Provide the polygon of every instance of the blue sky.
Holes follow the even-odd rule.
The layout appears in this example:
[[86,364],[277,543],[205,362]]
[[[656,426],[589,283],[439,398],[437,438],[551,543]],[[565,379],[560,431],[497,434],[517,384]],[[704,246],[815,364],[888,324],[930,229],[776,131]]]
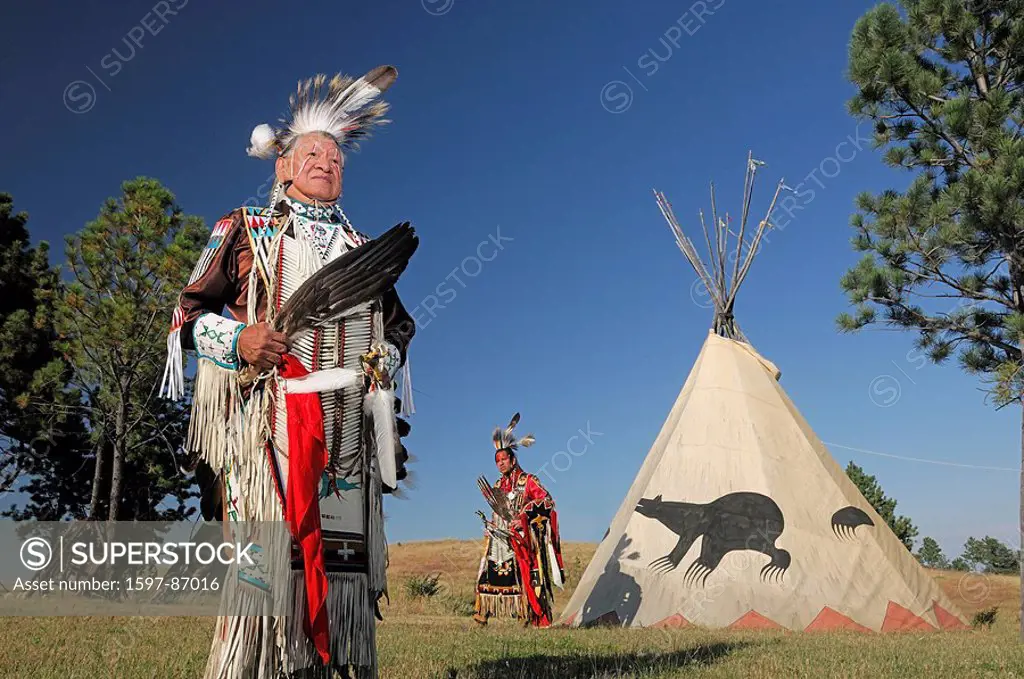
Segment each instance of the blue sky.
[[[30,216],[32,233],[61,247],[61,236],[81,228],[126,178],[150,174],[167,184],[185,211],[213,220],[265,192],[272,166],[244,155],[253,125],[277,121],[297,80],[319,72],[362,73],[381,63],[396,64],[400,77],[388,94],[393,122],[347,161],[343,207],[358,229],[374,234],[410,219],[421,233],[421,247],[398,289],[421,324],[411,354],[417,408],[410,445],[417,457],[418,490],[387,505],[391,541],[479,536],[477,475],[495,476],[489,433],[518,409],[539,443],[521,456],[525,467],[539,469],[581,429],[597,432],[586,452],[546,481],[560,508],[564,540],[599,540],[663,422],[705,338],[710,317],[652,197],[652,187],[665,191],[687,226],[708,203],[708,181],[716,181],[720,206],[737,215],[747,150],[763,161],[754,210],[762,214],[777,179],[811,188],[758,257],[735,309],[745,333],[783,372],[783,386],[819,435],[827,443],[903,456],[1010,469],[1019,467],[1019,411],[993,411],[974,379],[951,367],[928,365],[912,349],[912,335],[881,331],[840,336],[833,319],[848,307],[837,280],[858,257],[849,246],[852,200],[859,191],[905,186],[907,178],[884,167],[844,107],[853,90],[844,76],[850,32],[870,2],[715,0],[680,2],[398,0],[296,3],[302,14],[287,15],[284,3],[187,1],[24,3],[9,19],[0,57],[0,125],[6,134],[0,184]],[[918,526],[955,556],[968,536],[990,534],[1016,545],[1017,473],[903,461],[833,447],[841,465],[852,459],[876,476]]]

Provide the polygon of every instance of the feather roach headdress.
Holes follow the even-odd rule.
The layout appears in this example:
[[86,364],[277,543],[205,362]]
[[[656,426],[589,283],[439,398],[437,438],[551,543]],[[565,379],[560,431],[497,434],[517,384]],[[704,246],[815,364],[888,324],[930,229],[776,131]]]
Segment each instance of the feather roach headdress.
[[519,446],[528,447],[534,443],[536,438],[530,433],[518,440],[513,436],[513,431],[520,419],[520,414],[517,412],[512,418],[509,424],[503,429],[499,427],[495,428],[493,435],[493,440],[496,450],[506,450],[511,452],[515,452]]
[[397,79],[397,71],[393,66],[385,65],[376,67],[357,80],[339,73],[328,81],[326,76],[321,74],[299,83],[296,93],[290,97],[290,120],[281,119],[282,129],[276,129],[268,124],[260,124],[253,130],[247,152],[250,156],[263,159],[274,159],[290,147],[298,137],[315,131],[330,135],[343,150],[356,149],[358,140],[367,136],[372,127],[390,122],[383,117],[390,107],[387,103],[375,100]]

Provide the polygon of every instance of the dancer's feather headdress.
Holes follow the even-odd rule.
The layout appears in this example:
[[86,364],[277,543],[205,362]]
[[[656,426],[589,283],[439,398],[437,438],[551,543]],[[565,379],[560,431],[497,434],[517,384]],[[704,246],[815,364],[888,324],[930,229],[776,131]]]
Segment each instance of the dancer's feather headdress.
[[493,434],[493,441],[497,451],[504,450],[515,452],[519,446],[526,447],[530,446],[535,442],[535,438],[532,433],[517,440],[513,434],[513,431],[520,419],[520,414],[517,412],[512,418],[508,426],[503,429],[500,427],[496,427]]
[[358,140],[366,137],[372,127],[390,122],[383,117],[390,107],[386,102],[376,100],[397,79],[397,70],[392,65],[377,66],[358,79],[338,73],[328,81],[326,75],[320,74],[299,83],[296,93],[290,97],[290,119],[281,119],[282,127],[278,130],[268,124],[260,124],[253,130],[247,152],[250,156],[263,159],[274,159],[283,153],[302,135],[314,132],[328,134],[344,150],[356,148]]

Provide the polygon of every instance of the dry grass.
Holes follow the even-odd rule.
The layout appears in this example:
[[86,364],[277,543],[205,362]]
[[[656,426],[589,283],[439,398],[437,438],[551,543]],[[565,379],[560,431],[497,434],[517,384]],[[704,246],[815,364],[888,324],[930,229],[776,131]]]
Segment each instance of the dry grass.
[[[393,546],[390,574],[392,598],[379,629],[380,672],[384,678],[571,679],[610,677],[657,679],[672,677],[815,678],[1024,677],[1024,646],[1017,642],[1019,581],[1013,577],[933,573],[949,596],[969,618],[980,610],[998,606],[997,620],[991,628],[955,633],[869,635],[852,633],[798,634],[779,632],[729,632],[696,630],[524,629],[510,622],[494,623],[481,630],[468,617],[473,580],[480,555],[478,542],[440,541]],[[201,677],[211,637],[213,621],[207,618],[76,618],[0,618],[0,676],[33,679]],[[430,598],[411,597],[404,588],[407,578],[427,574],[441,574],[442,592]],[[594,544],[565,544],[566,565],[572,575],[579,576],[595,550]],[[569,592],[564,592],[557,603],[559,611]]]

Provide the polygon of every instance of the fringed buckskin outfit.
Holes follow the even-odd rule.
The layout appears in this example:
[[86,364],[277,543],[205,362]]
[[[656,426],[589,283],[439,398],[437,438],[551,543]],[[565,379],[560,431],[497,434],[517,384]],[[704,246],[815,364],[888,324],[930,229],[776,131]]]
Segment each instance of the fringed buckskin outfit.
[[[479,568],[473,619],[484,625],[490,617],[514,617],[537,627],[548,627],[552,622],[553,585],[562,588],[564,584],[564,571],[556,511],[553,499],[535,475],[524,472],[517,463],[491,487],[482,476],[478,482],[485,498],[493,509],[490,521],[485,520],[484,552]],[[511,432],[519,421],[518,412],[505,429],[496,428],[492,438],[497,451],[514,453],[520,446],[527,447],[535,442],[532,434],[516,440]]]
[[[375,630],[379,599],[386,594],[387,547],[383,527],[382,494],[396,491],[409,457],[399,439],[410,427],[394,414],[400,403],[412,412],[407,352],[415,327],[394,288],[339,317],[318,322],[292,336],[292,347],[280,367],[257,377],[236,352],[239,334],[246,325],[273,319],[297,288],[325,265],[370,240],[353,228],[338,205],[302,203],[285,195],[283,186],[276,184],[269,208],[237,208],[218,221],[175,311],[168,341],[169,360],[162,390],[175,399],[183,396],[182,351],[195,350],[198,362],[187,446],[219,479],[224,518],[231,527],[271,521],[287,530],[254,538],[274,572],[242,569],[225,587],[225,598],[232,597],[231,612],[218,619],[205,679],[276,679],[281,676],[333,677],[336,670],[362,677],[377,677]],[[304,133],[328,133],[345,149],[388,109],[384,103],[370,103],[396,79],[393,67],[380,67],[357,79],[338,76],[326,83],[322,76],[301,84],[291,102],[292,120],[280,131],[263,124],[253,131],[249,155],[274,159]],[[245,610],[268,612],[260,597],[283,582],[289,614],[237,615],[239,601],[251,603]],[[403,400],[396,399],[387,379],[382,384],[364,376],[364,361],[371,352],[390,379],[404,365]],[[347,379],[345,388],[311,388],[305,393],[291,386],[296,381],[340,375]]]

